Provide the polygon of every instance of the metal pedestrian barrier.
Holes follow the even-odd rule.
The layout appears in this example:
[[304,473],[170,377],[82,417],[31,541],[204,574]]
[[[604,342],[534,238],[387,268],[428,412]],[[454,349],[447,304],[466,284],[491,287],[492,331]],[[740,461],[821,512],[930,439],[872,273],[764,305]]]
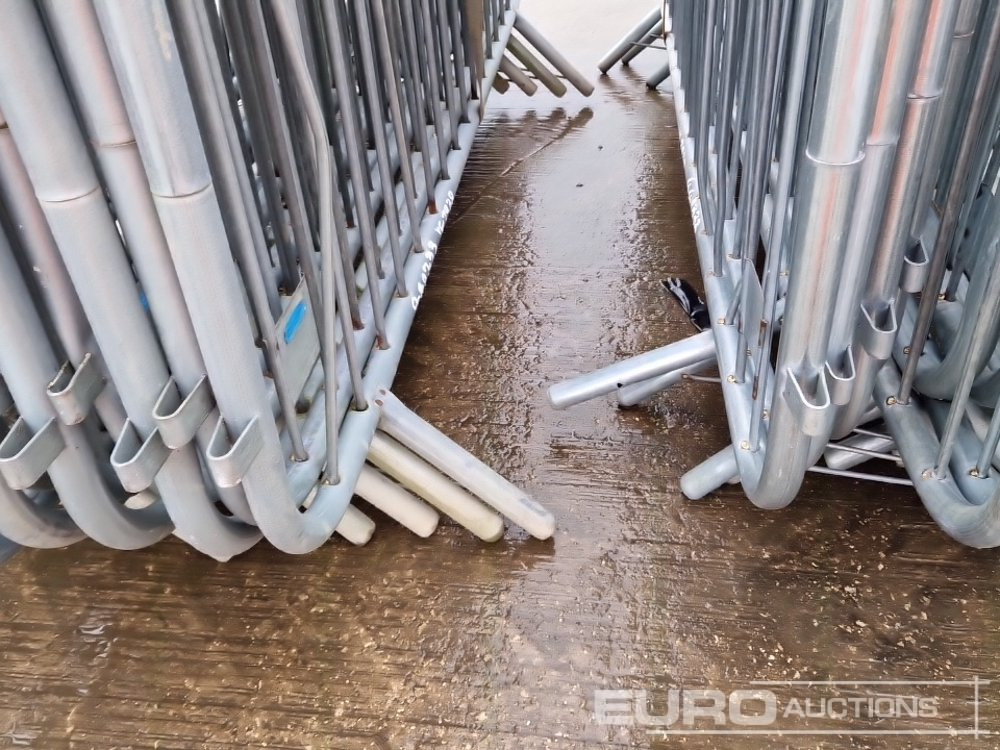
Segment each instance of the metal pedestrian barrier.
[[[689,498],[700,498],[727,482],[739,481],[750,500],[761,508],[782,508],[794,500],[808,471],[913,486],[935,521],[956,540],[977,547],[1000,546],[1000,348],[1000,46],[1000,4],[995,0],[934,0],[918,4],[885,0],[831,0],[824,2],[711,0],[663,3],[646,16],[598,65],[602,73],[643,53],[661,55],[662,65],[646,83],[653,88],[670,79],[711,330],[552,386],[549,400],[560,409],[606,393],[617,393],[622,405],[632,405],[685,378],[718,367],[732,445],[685,473],[680,487]],[[859,464],[874,459],[886,470],[854,471]]]
[[20,545],[57,548],[87,537],[119,550],[146,547],[172,533],[207,555],[224,561],[265,539],[289,554],[313,551],[337,532],[358,545],[370,539],[375,523],[352,503],[356,494],[422,537],[432,534],[443,512],[488,542],[502,537],[505,517],[539,539],[551,537],[555,520],[546,509],[401,404],[389,389],[432,266],[485,103],[501,68],[514,83],[538,79],[560,96],[566,79],[588,94],[589,85],[517,11],[518,0],[225,0],[215,1],[1,0],[0,38],[0,408],[0,534]]

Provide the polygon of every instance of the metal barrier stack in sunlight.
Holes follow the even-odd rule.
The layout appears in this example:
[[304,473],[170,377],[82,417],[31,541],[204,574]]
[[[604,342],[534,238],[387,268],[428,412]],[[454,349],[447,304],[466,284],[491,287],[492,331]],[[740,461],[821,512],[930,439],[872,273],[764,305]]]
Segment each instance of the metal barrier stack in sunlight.
[[485,102],[501,67],[514,79],[525,71],[505,57],[507,50],[554,91],[563,84],[542,60],[585,89],[589,85],[517,12],[517,0],[271,1],[3,0],[0,45],[0,399],[5,418],[0,449],[0,533],[21,545],[55,548],[88,536],[119,550],[145,547],[173,533],[205,554],[225,561],[265,538],[286,553],[308,553],[336,532],[363,545],[375,524],[351,503],[355,493],[421,536],[432,534],[442,511],[487,541],[502,537],[504,516],[541,539],[555,530],[552,514],[406,408],[388,391],[432,265]]
[[[938,524],[955,539],[976,547],[1000,546],[1000,484],[996,476],[1000,430],[1000,207],[997,197],[1000,162],[1000,1],[938,0],[915,4],[885,0],[834,0],[822,2],[710,0],[704,3],[669,2],[653,11],[599,63],[602,72],[630,59],[665,34],[665,63],[649,85],[670,77],[711,330],[551,387],[550,400],[559,409],[611,391],[628,406],[692,374],[717,365],[733,444],[685,474],[681,489],[691,498],[700,498],[728,481],[739,481],[753,504],[778,509],[793,501],[808,470],[913,486]],[[870,458],[883,461],[888,472],[861,473],[851,469]]]

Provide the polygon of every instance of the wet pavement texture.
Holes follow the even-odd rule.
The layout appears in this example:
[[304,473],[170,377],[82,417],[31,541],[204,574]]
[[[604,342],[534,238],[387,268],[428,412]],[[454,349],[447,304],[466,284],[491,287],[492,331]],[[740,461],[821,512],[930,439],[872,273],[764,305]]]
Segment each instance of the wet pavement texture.
[[[794,505],[780,512],[756,511],[734,486],[696,504],[680,496],[679,476],[728,441],[720,395],[714,384],[685,383],[638,409],[619,411],[609,396],[559,413],[547,405],[546,388],[553,382],[693,333],[684,315],[658,285],[667,274],[699,279],[670,92],[648,93],[642,78],[660,65],[662,53],[646,52],[627,70],[616,68],[591,98],[493,94],[393,389],[409,406],[542,501],[559,519],[555,539],[541,543],[512,528],[497,545],[484,544],[448,521],[427,541],[407,533],[376,511],[377,536],[362,550],[336,539],[308,557],[288,557],[263,544],[228,564],[216,564],[173,539],[141,552],[113,552],[88,542],[60,551],[22,551],[4,565],[0,582],[0,748],[313,748],[317,749],[903,747],[997,746],[989,737],[656,736],[637,726],[603,726],[593,717],[595,689],[741,688],[750,680],[966,680],[1000,674],[998,555],[962,548],[941,535],[910,490],[811,476]],[[648,9],[639,0],[524,0],[524,13],[585,71]],[[982,688],[982,728],[999,730],[996,692]]]

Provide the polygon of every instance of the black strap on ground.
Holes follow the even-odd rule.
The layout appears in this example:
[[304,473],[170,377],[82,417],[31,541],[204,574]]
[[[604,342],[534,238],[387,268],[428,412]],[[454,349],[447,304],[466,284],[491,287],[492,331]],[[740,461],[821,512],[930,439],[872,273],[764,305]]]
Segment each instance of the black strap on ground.
[[691,283],[678,277],[669,277],[661,281],[663,288],[676,299],[688,317],[691,323],[700,331],[710,328],[710,318],[707,305]]

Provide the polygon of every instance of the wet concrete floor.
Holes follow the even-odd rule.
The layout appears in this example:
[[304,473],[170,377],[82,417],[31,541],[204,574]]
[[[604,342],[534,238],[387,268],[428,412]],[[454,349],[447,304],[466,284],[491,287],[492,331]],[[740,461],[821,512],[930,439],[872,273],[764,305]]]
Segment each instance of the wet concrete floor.
[[[398,376],[396,390],[405,402],[545,503],[559,519],[555,539],[540,543],[511,528],[501,543],[486,546],[450,523],[421,541],[379,515],[377,537],[363,550],[335,540],[308,557],[284,556],[264,544],[228,564],[216,564],[172,540],[141,552],[117,553],[86,542],[61,551],[23,552],[4,565],[0,579],[0,745],[42,748],[335,748],[339,749],[522,748],[992,747],[991,737],[654,735],[641,726],[604,726],[595,719],[595,689],[644,689],[664,697],[669,687],[739,689],[752,680],[968,680],[1000,675],[1000,578],[996,553],[963,549],[941,535],[909,490],[821,478],[810,478],[797,501],[784,512],[756,511],[734,487],[696,504],[681,498],[679,475],[727,442],[717,385],[688,383],[635,410],[619,411],[608,397],[560,413],[548,407],[545,390],[552,382],[692,333],[657,283],[666,274],[698,279],[670,94],[647,92],[641,81],[662,59],[648,51],[633,66],[601,80],[593,98],[508,95],[492,98]],[[524,0],[523,11],[589,73],[601,53],[648,9],[642,0]],[[996,691],[981,687],[982,729],[999,729]],[[919,725],[936,731],[951,725],[931,717]]]

